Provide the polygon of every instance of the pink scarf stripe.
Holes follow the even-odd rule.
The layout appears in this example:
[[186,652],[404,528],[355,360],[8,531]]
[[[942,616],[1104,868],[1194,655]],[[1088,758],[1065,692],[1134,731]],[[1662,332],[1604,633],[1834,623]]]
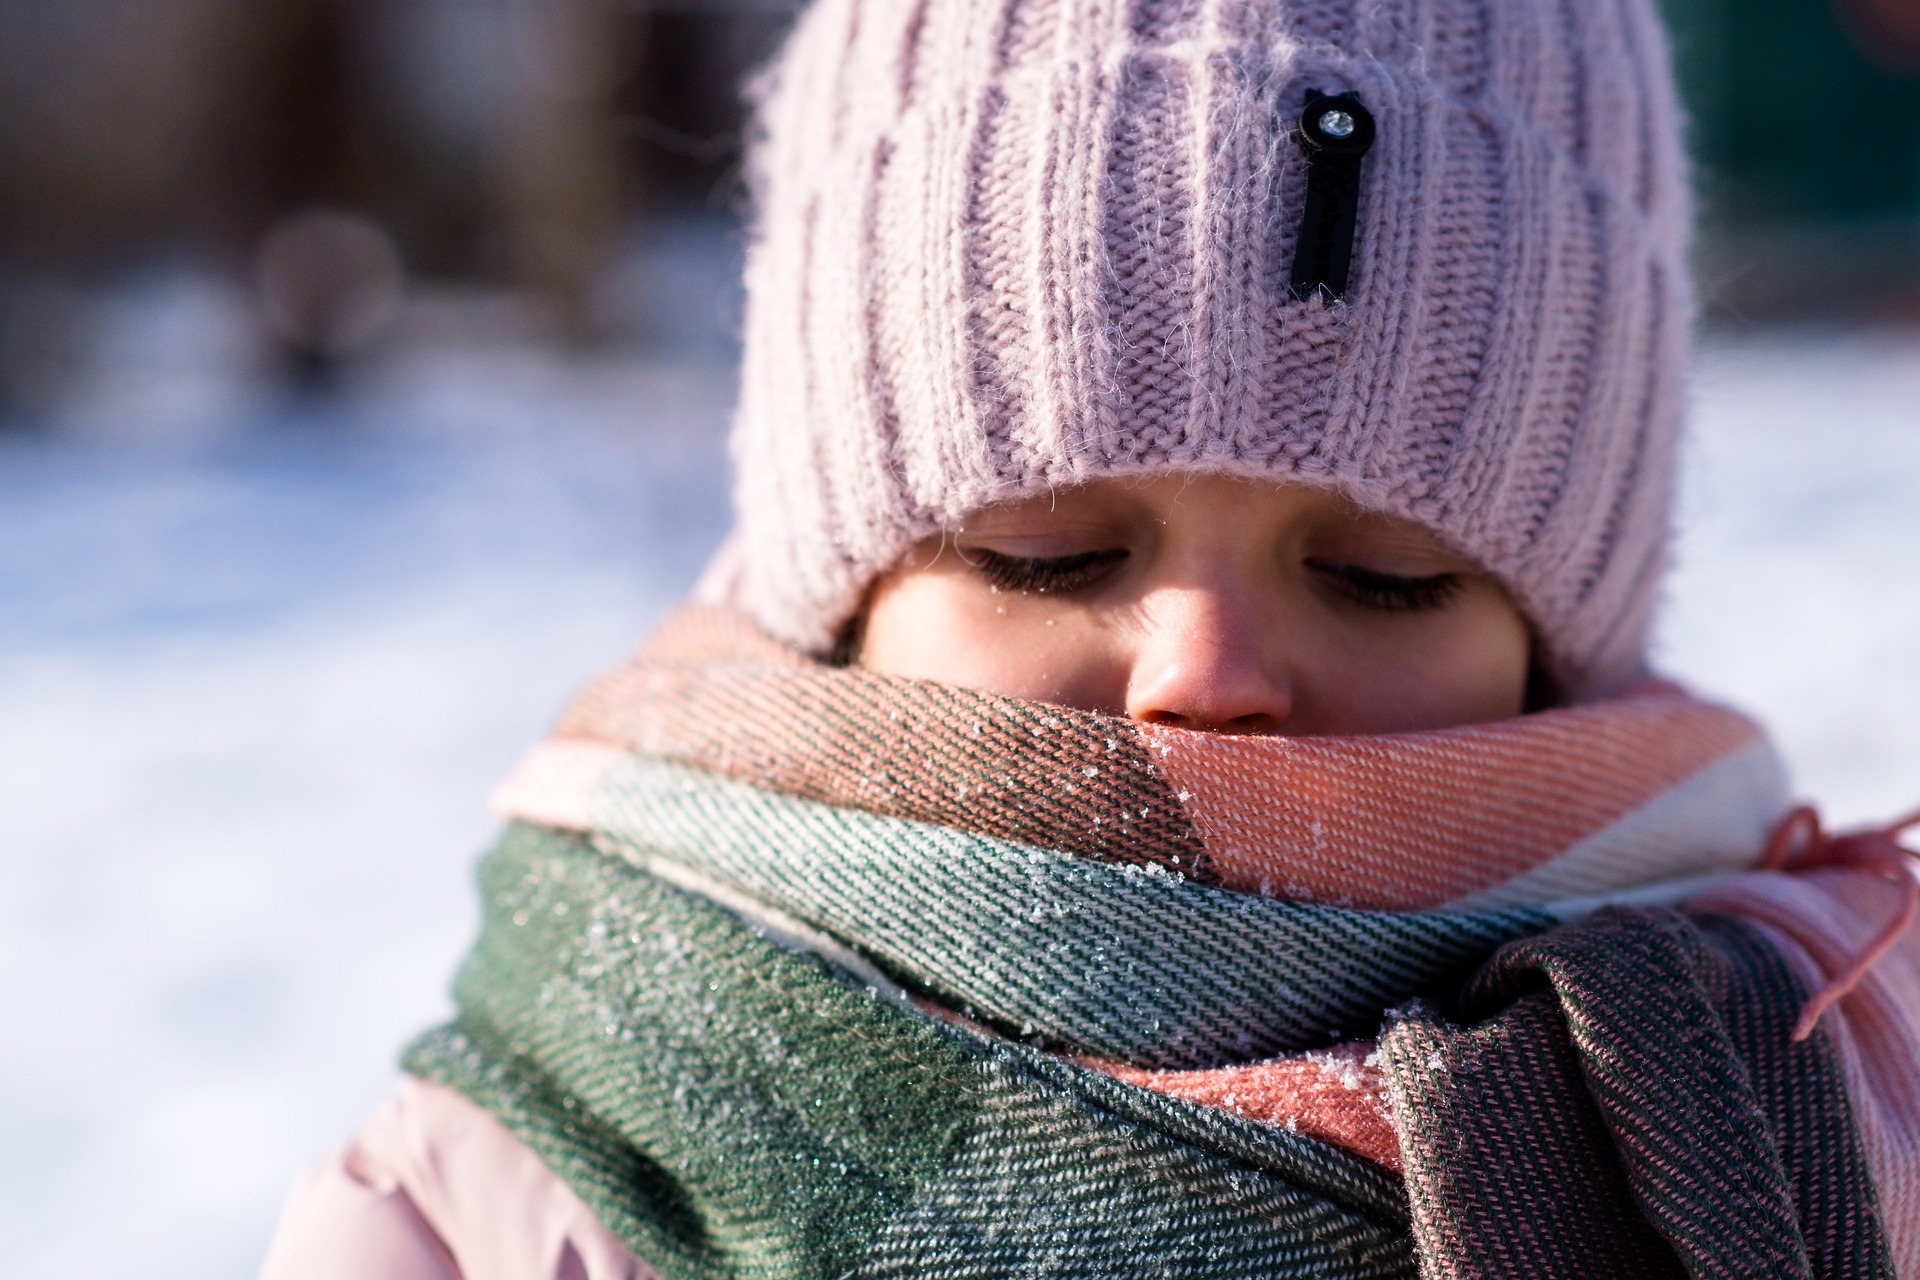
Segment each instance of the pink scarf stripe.
[[1608,703],[1553,711],[1504,722],[1434,732],[1366,737],[1241,739],[1142,727],[1210,853],[1219,882],[1228,887],[1363,908],[1425,910],[1481,895],[1538,870],[1624,822],[1689,780],[1750,752],[1728,802],[1739,821],[1691,848],[1676,848],[1671,840],[1562,891],[1561,897],[1753,864],[1764,833],[1785,804],[1779,773],[1762,731],[1749,719],[1662,685]]
[[[591,827],[594,797],[608,771],[631,753],[666,758],[789,795],[972,830],[1102,860],[1154,861],[1225,888],[1367,908],[1404,910],[1596,901],[1714,872],[1726,878],[1685,905],[1742,917],[1766,931],[1815,990],[1855,960],[1900,904],[1900,888],[1867,869],[1753,872],[1787,804],[1779,761],[1753,721],[1654,681],[1612,701],[1454,730],[1363,738],[1248,739],[1169,730],[960,690],[825,668],[720,609],[692,607],[671,617],[636,659],[592,684],[495,796],[502,815],[578,831]],[[1827,1014],[1902,1273],[1920,1278],[1920,940],[1910,934]],[[1209,1071],[1146,1071],[1103,1062],[1085,1063],[1129,1082],[1330,1140],[1387,1168],[1399,1168],[1398,1140],[1364,1041]],[[980,769],[964,793],[928,785],[964,775],[920,767],[939,751],[963,751]]]
[[[1845,1072],[1849,1095],[1900,1276],[1920,1278],[1920,931],[1909,931],[1821,1020],[1819,1028],[1834,1039]],[[1793,873],[1765,872],[1739,877],[1693,898],[1689,908],[1733,915],[1760,927],[1800,973],[1810,990],[1818,988],[1857,957],[1902,899],[1898,887],[1868,870],[1823,869]]]

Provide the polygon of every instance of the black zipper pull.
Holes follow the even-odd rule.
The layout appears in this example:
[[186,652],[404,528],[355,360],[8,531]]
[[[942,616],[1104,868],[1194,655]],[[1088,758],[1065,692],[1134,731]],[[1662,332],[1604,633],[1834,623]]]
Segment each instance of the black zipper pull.
[[1308,160],[1305,205],[1293,262],[1290,293],[1303,302],[1321,290],[1337,301],[1347,290],[1356,226],[1362,160],[1377,136],[1374,119],[1352,92],[1328,96],[1319,90],[1308,89],[1297,135]]

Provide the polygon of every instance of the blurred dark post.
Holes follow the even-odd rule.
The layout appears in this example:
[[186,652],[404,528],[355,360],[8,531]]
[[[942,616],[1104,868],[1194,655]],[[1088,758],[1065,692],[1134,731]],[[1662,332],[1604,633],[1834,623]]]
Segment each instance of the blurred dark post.
[[211,176],[202,213],[212,239],[240,250],[283,373],[302,391],[331,391],[349,364],[382,337],[398,309],[404,277],[403,255],[386,223],[373,212],[383,204],[401,131],[367,39],[369,16],[376,8],[366,0],[274,0],[235,20],[218,120],[208,139],[205,168]]
[[119,265],[151,252],[195,200],[197,152],[219,89],[217,68],[206,57],[229,26],[236,0],[142,0],[138,3],[104,3],[100,0],[0,0],[0,173],[0,255],[17,268],[52,270]]
[[620,96],[619,127],[648,183],[648,203],[654,207],[738,211],[740,167],[746,112],[742,94],[745,78],[772,56],[803,0],[630,0],[630,10],[646,14],[646,54],[629,69]]
[[77,281],[138,263],[163,249],[196,200],[195,150],[211,113],[216,87],[203,55],[218,37],[234,0],[155,0],[107,5],[94,0],[0,0],[0,252],[0,421],[20,422],[49,408],[81,372],[88,329],[87,301]]
[[616,131],[614,97],[625,69],[636,60],[644,27],[626,18],[612,0],[520,0],[518,53],[499,164],[499,189],[510,279],[530,292],[564,338],[575,343],[592,337],[600,318],[594,308],[596,279],[611,255],[621,226],[624,202],[621,146]]
[[577,342],[612,336],[634,309],[608,297],[619,261],[662,213],[711,239],[738,211],[743,77],[774,51],[799,0],[0,0],[0,318],[0,404],[42,401],[83,358],[90,306],[138,273],[171,273],[246,286],[263,345],[295,380],[321,386],[411,329],[395,290],[450,302],[431,314],[448,317],[475,294],[508,291],[519,304],[489,309],[485,323]]

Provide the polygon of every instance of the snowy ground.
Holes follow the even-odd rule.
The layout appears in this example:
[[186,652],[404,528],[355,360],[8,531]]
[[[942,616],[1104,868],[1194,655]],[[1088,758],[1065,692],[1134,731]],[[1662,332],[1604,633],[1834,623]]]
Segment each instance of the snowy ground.
[[1656,655],[1669,671],[1758,715],[1777,735],[1801,790],[1840,823],[1887,819],[1920,805],[1920,331],[1843,336],[1832,334],[1771,335],[1709,347],[1700,372],[1695,436],[1688,460],[1678,560]]
[[[468,867],[492,828],[483,796],[580,680],[621,653],[685,587],[726,524],[721,427],[730,393],[727,365],[706,357],[571,365],[523,349],[418,358],[330,406],[292,404],[220,377],[152,371],[94,390],[57,435],[0,441],[0,1002],[11,1014],[0,1028],[0,1245],[10,1274],[38,1277],[249,1277],[287,1182],[385,1095],[396,1045],[445,1010],[443,987],[472,927]],[[1661,649],[1669,669],[1758,711],[1778,732],[1804,786],[1842,820],[1887,815],[1920,796],[1920,338],[1799,334],[1757,337],[1712,349],[1705,365],[1682,552]]]

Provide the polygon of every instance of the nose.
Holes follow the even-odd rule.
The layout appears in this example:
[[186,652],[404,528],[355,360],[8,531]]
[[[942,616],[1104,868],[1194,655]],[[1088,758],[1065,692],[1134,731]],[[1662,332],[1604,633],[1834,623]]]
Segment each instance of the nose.
[[1202,586],[1165,589],[1142,602],[1142,629],[1133,654],[1126,695],[1126,714],[1140,721],[1174,727],[1237,734],[1281,733],[1293,712],[1293,691],[1285,655],[1238,593]]

